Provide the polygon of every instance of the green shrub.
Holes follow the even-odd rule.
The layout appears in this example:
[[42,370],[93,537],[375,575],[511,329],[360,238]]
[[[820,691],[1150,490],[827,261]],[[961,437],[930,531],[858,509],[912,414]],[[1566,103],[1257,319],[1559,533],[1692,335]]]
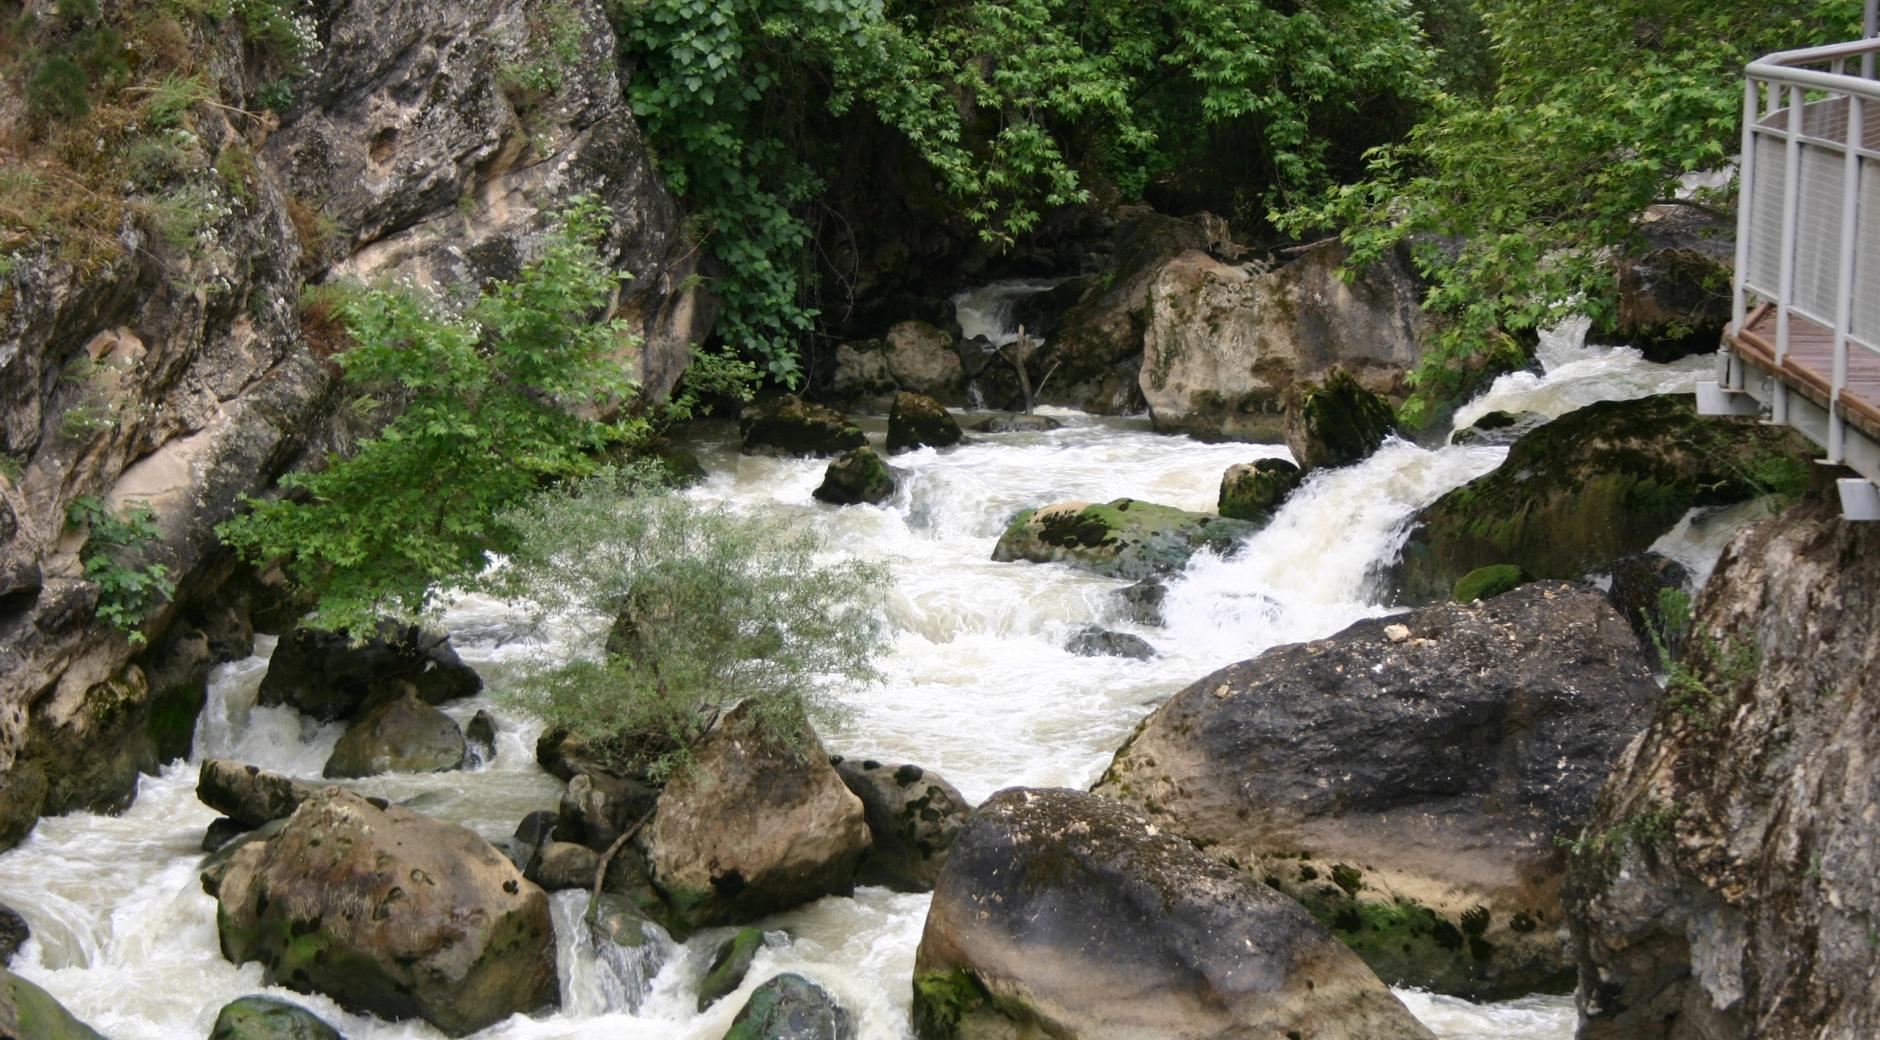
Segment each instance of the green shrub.
[[147,549],[161,537],[150,508],[142,503],[130,506],[120,515],[111,513],[97,497],[87,495],[72,502],[66,520],[72,526],[86,529],[86,540],[80,554],[84,578],[100,588],[94,617],[125,633],[134,647],[145,643],[140,627],[155,609],[175,594],[167,565],[146,559]]

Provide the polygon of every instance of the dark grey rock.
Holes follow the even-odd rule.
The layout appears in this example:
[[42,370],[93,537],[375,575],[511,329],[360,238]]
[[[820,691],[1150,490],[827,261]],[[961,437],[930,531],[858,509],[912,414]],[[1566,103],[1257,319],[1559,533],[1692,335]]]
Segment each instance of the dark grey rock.
[[1137,636],[1090,625],[1079,628],[1066,645],[1066,649],[1073,654],[1080,656],[1106,656],[1145,660],[1155,657],[1155,650],[1147,641]]
[[726,1033],[723,1040],[853,1040],[855,1033],[850,1015],[823,989],[798,974],[782,974],[767,981],[755,990]]
[[395,683],[408,682],[423,701],[435,705],[476,694],[483,684],[473,669],[463,663],[444,635],[405,626],[387,626],[384,634],[353,647],[347,634],[299,628],[281,637],[259,689],[258,704],[287,705],[323,722],[354,717],[376,699],[396,695]]
[[935,773],[910,764],[884,764],[871,760],[842,759],[833,761],[844,784],[862,801],[872,841],[858,873],[859,883],[887,885],[901,891],[923,892],[931,890],[959,830],[973,809],[956,788]]

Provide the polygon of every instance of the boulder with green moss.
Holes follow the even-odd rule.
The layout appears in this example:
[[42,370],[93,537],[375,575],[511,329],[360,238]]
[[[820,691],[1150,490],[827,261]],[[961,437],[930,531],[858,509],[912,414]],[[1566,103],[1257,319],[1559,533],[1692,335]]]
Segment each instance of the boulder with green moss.
[[1472,571],[1458,580],[1452,590],[1451,600],[1463,604],[1489,599],[1535,580],[1532,576],[1518,566],[1503,564],[1495,564]]
[[221,1007],[208,1040],[342,1040],[340,1033],[329,1024],[308,1010],[293,1003],[266,996],[254,995],[239,998]]
[[1397,429],[1395,412],[1385,400],[1361,386],[1346,370],[1334,369],[1321,384],[1301,386],[1287,399],[1285,441],[1299,465],[1304,471],[1355,464],[1376,451]]
[[938,401],[924,395],[902,392],[896,396],[889,415],[886,443],[889,454],[915,450],[922,447],[947,447],[960,443],[963,435],[955,419]]
[[720,944],[714,953],[713,959],[700,983],[696,1007],[701,1013],[718,1000],[732,993],[741,985],[764,942],[764,932],[758,928],[745,928]]
[[339,739],[322,772],[328,778],[355,778],[391,772],[430,772],[454,770],[462,767],[468,749],[464,735],[454,718],[420,700],[409,684],[402,684],[401,692],[368,709]]
[[1119,751],[1093,791],[1141,807],[1154,826],[1181,837],[1300,902],[1388,982],[1482,1000],[1573,989],[1573,968],[1561,895],[1572,841],[1591,812],[1601,783],[1662,696],[1637,638],[1600,592],[1589,586],[1550,581],[1529,584],[1484,602],[1433,606],[1413,613],[1362,621],[1326,639],[1277,648],[1199,679],[1148,716]]
[[787,973],[771,978],[755,990],[724,1036],[724,1040],[854,1040],[855,1032],[851,1016],[821,987],[799,975]]
[[839,412],[825,406],[807,403],[793,395],[783,395],[775,399],[746,408],[739,419],[744,454],[792,457],[833,456],[866,444],[866,437],[860,429]]
[[893,474],[872,448],[864,446],[847,452],[833,460],[826,469],[823,482],[812,493],[816,499],[838,505],[877,504],[893,497],[896,487]]
[[1431,1035],[1362,962],[1298,906],[1253,876],[1206,856],[1193,845],[1122,802],[1077,791],[1015,788],[996,793],[968,820],[936,887],[916,956],[912,1015],[920,1040],[992,1037],[1312,1037],[1318,1040],[1417,1040]]
[[1699,417],[1688,397],[1667,395],[1630,401],[1598,403],[1565,415],[1521,437],[1499,468],[1443,496],[1419,513],[1391,578],[1402,602],[1419,603],[1447,597],[1458,580],[1479,567],[1512,564],[1539,578],[1577,579],[1603,569],[1619,558],[1646,550],[1694,507],[1727,505],[1762,495],[1798,493],[1808,485],[1809,452],[1798,434],[1750,420]]
[[103,1036],[79,1020],[45,990],[4,968],[0,968],[0,1036],[25,1040],[106,1040]]
[[995,546],[993,561],[1063,562],[1106,576],[1129,579],[1178,575],[1196,552],[1204,549],[1230,556],[1245,538],[1260,530],[1257,524],[1124,498],[1107,503],[1063,502],[1024,512],[1017,516]]
[[1285,459],[1269,458],[1231,466],[1224,472],[1219,489],[1217,511],[1223,517],[1259,523],[1267,523],[1291,493],[1302,483],[1304,474],[1297,465]]

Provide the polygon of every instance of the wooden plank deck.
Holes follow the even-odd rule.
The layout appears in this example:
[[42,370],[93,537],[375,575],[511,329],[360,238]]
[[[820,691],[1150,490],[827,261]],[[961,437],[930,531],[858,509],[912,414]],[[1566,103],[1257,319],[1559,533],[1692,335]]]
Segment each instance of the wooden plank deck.
[[[1833,369],[1833,330],[1793,313],[1790,317],[1789,351],[1781,367],[1775,364],[1775,309],[1765,304],[1752,313],[1743,331],[1730,336],[1733,347],[1763,368],[1777,375],[1786,385],[1825,407],[1829,401]],[[1848,379],[1840,398],[1842,413],[1871,437],[1880,438],[1880,354],[1850,342],[1848,350]]]

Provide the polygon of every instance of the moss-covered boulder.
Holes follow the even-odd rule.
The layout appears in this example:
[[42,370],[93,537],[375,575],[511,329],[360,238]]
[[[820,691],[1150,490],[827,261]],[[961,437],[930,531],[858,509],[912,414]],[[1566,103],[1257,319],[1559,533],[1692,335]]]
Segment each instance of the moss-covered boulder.
[[1065,502],[1019,513],[995,546],[993,561],[1065,562],[1101,575],[1129,579],[1170,576],[1181,573],[1194,553],[1203,549],[1230,556],[1244,539],[1260,529],[1256,524],[1124,498],[1104,504]]
[[973,807],[955,787],[935,773],[913,764],[888,764],[866,759],[838,759],[833,762],[842,781],[862,802],[872,842],[858,873],[860,883],[884,885],[905,892],[930,892],[964,821],[970,816]]
[[0,967],[0,1036],[22,1040],[106,1040],[103,1036],[80,1021],[44,989]]
[[233,963],[261,962],[264,983],[328,995],[345,1007],[389,1019],[422,1018],[454,1037],[473,1032],[518,1012],[529,1012],[559,1001],[555,939],[546,893],[523,877],[506,857],[472,831],[330,787],[303,804],[270,839],[242,844],[227,861],[214,889],[218,899],[217,928],[223,954]]
[[1388,982],[1483,1000],[1571,990],[1573,978],[1561,898],[1568,858],[1562,843],[1576,838],[1605,776],[1662,696],[1636,637],[1595,588],[1560,582],[1538,582],[1479,603],[1438,605],[1409,614],[1365,620],[1324,640],[1280,647],[1206,676],[1176,694],[1136,728],[1093,791],[1143,808],[1155,827],[1180,836],[1303,904]]
[[1463,604],[1489,599],[1535,580],[1532,576],[1516,565],[1498,564],[1476,569],[1459,579],[1452,590],[1451,600]]
[[1224,472],[1219,490],[1217,511],[1223,517],[1265,524],[1269,521],[1286,499],[1302,482],[1304,474],[1297,465],[1285,459],[1270,458],[1231,466]]
[[701,1013],[718,1000],[732,993],[741,985],[764,942],[764,932],[758,928],[744,928],[717,946],[712,960],[700,983],[696,1006]]
[[459,769],[464,763],[467,742],[455,719],[426,703],[407,685],[400,693],[367,710],[341,737],[323,768],[323,775],[329,778],[356,778],[390,772],[432,772]]
[[890,455],[924,447],[947,447],[961,442],[963,435],[955,419],[938,401],[924,395],[902,392],[896,396],[889,415],[886,446]]
[[862,431],[839,412],[825,406],[807,403],[792,394],[746,408],[740,417],[741,449],[745,454],[791,457],[832,456],[867,444]]
[[838,505],[877,504],[893,497],[896,485],[892,472],[872,448],[864,446],[847,452],[833,460],[827,468],[823,482],[812,493],[816,499]]
[[1454,432],[1450,439],[1450,444],[1483,447],[1509,445],[1548,421],[1544,414],[1533,412],[1512,413],[1495,409],[1484,414],[1467,427]]
[[1289,397],[1286,412],[1286,443],[1303,471],[1353,464],[1371,455],[1397,428],[1394,410],[1384,399],[1360,386],[1350,373],[1341,368],[1333,370],[1321,384],[1298,387]]
[[1244,872],[1209,858],[1191,844],[1119,801],[1075,791],[1015,788],[996,793],[969,820],[936,887],[916,957],[912,1014],[920,1040],[975,1040],[982,1037],[1312,1037],[1316,1040],[1414,1040],[1431,1036],[1363,963],[1293,902]]
[[306,1009],[289,1002],[266,996],[255,995],[239,998],[223,1006],[216,1019],[208,1040],[342,1040],[341,1035],[335,1028]]
[[771,978],[755,990],[724,1036],[724,1040],[853,1040],[855,1033],[851,1017],[825,990],[799,975],[787,973]]
[[1749,420],[1698,417],[1688,397],[1668,395],[1637,400],[1598,403],[1565,415],[1521,437],[1499,468],[1449,493],[1419,513],[1391,578],[1402,602],[1419,603],[1447,597],[1459,579],[1480,567],[1510,563],[1539,578],[1577,579],[1603,569],[1621,557],[1645,550],[1694,507],[1730,504],[1768,493],[1799,493],[1808,483],[1809,452],[1798,433]]

